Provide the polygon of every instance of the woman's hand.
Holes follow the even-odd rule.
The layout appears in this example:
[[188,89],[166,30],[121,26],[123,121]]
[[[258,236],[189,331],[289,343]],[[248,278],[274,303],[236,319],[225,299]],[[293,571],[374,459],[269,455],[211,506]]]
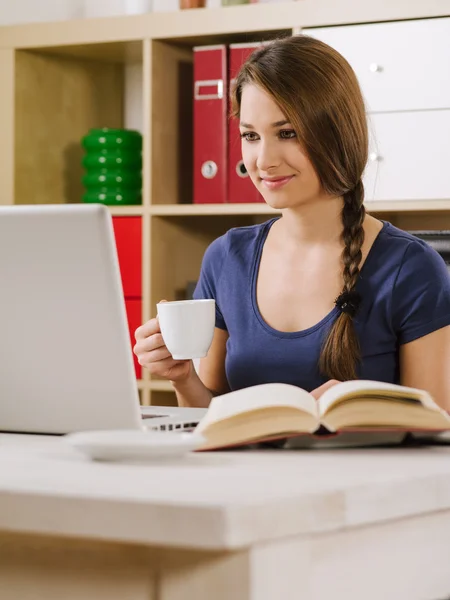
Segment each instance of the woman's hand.
[[330,388],[339,383],[340,383],[340,381],[333,379],[328,381],[322,385],[311,392],[311,394],[317,401],[323,393]]
[[138,359],[139,364],[149,370],[151,374],[159,376],[172,381],[181,381],[187,379],[193,371],[193,364],[191,360],[174,360],[166,346],[160,330],[159,322],[157,318],[153,318],[138,328],[135,332],[136,343],[133,350]]

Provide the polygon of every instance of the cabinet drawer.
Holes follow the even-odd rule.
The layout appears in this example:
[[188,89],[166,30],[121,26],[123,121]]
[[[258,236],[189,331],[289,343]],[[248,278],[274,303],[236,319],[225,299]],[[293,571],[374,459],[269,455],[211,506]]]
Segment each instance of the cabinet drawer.
[[113,217],[113,224],[123,287],[124,296],[139,298],[142,296],[142,217]]
[[450,179],[449,175],[450,155],[450,110],[376,114],[369,115],[369,126],[371,133],[369,159],[364,177],[367,200],[418,200],[450,198]]
[[444,108],[450,108],[450,18],[437,18],[376,24],[343,26],[324,28],[305,29],[301,32],[317,38],[332,46],[346,58],[356,72],[366,101],[367,110],[371,112]]
[[[127,315],[130,338],[131,348],[133,348],[135,344],[135,340],[134,333],[138,327],[142,324],[142,301],[133,299],[125,299],[125,303]],[[136,376],[137,379],[140,379],[142,374],[142,368],[137,359],[136,355],[133,354]]]

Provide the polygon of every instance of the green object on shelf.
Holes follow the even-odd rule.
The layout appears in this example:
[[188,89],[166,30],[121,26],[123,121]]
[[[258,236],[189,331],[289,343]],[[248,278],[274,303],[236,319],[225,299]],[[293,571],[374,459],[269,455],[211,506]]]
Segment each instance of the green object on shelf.
[[98,189],[100,190],[86,192],[83,196],[83,203],[101,203],[107,205],[138,205],[142,203],[142,195],[140,190],[120,190]]
[[131,130],[103,128],[99,129],[91,129],[87,135],[82,138],[81,142],[86,152],[81,162],[86,172],[82,181],[86,191],[81,200],[86,203],[101,203],[109,205],[142,204],[142,136],[139,132]]
[[83,185],[88,189],[100,187],[103,188],[113,188],[118,187],[124,189],[140,189],[142,185],[142,177],[140,172],[136,171],[128,171],[124,169],[119,170],[113,171],[106,170],[105,174],[97,170],[88,172],[83,178]]
[[103,169],[106,172],[111,172],[114,170],[127,169],[140,172],[142,165],[142,160],[140,152],[119,151],[99,150],[94,151],[90,151],[83,157],[83,165],[86,169],[97,170]]
[[87,150],[94,149],[142,149],[142,137],[140,133],[132,130],[109,129],[104,128],[102,129],[94,129],[90,130],[89,134],[83,138],[82,143]]

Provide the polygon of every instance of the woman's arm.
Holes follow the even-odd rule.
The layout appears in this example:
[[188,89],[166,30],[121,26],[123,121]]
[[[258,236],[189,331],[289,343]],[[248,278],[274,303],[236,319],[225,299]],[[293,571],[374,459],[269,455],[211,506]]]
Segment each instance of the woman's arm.
[[216,327],[212,343],[207,356],[200,361],[199,373],[197,374],[193,366],[187,378],[181,381],[171,382],[176,393],[177,399],[179,406],[194,407],[208,407],[213,396],[222,394],[229,391],[225,370],[226,344],[229,336],[227,331]]
[[400,384],[425,390],[429,392],[437,404],[445,410],[450,411],[450,326],[446,326],[413,341],[400,346]]

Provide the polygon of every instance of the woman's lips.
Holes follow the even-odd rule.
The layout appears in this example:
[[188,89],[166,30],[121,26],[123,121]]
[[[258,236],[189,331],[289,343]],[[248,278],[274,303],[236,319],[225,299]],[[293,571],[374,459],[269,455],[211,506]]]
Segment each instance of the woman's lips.
[[276,190],[281,188],[287,184],[294,176],[285,176],[285,177],[263,178],[262,179],[263,184],[269,189],[272,190]]

